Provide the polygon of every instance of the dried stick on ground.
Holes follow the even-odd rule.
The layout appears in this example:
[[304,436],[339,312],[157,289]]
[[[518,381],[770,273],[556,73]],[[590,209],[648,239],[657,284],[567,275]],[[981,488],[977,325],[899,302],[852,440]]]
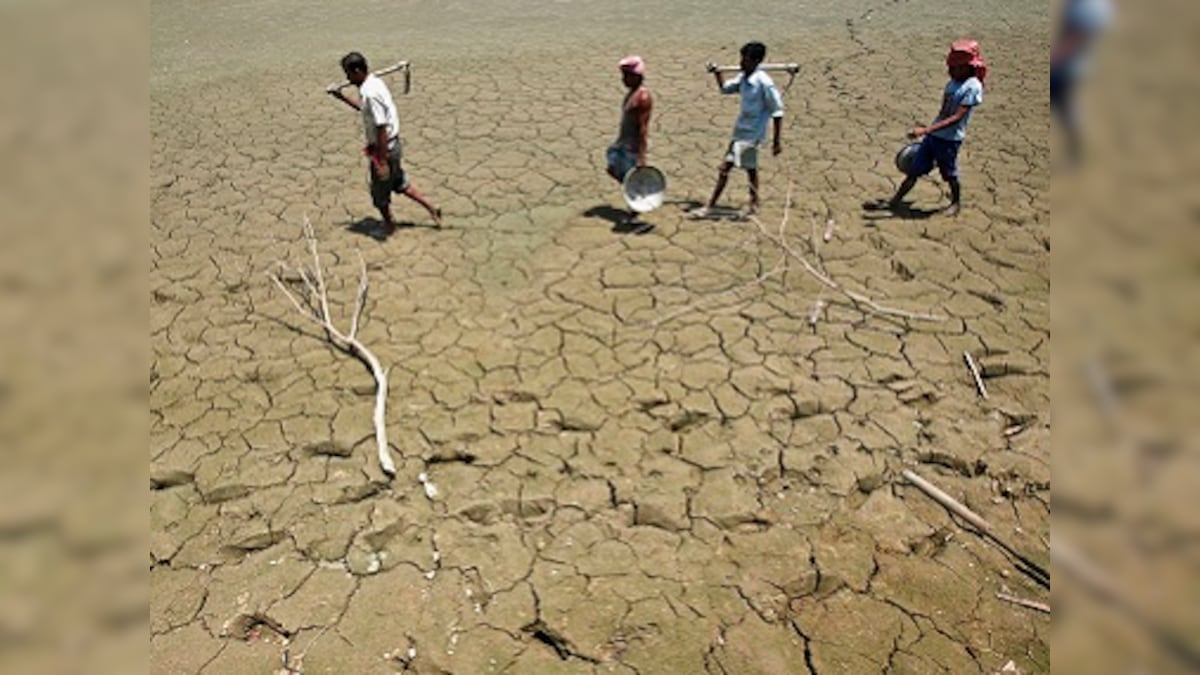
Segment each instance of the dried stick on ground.
[[825,286],[843,295],[856,307],[871,313],[925,321],[944,321],[945,317],[939,315],[906,311],[879,304],[865,295],[846,288],[834,280],[792,247],[787,240],[785,228],[789,216],[791,188],[789,184],[788,198],[785,202],[785,209],[778,234],[772,234],[759,219],[752,216],[751,219],[758,227],[763,236],[777,245],[790,257],[800,263],[804,270]]
[[[820,258],[816,225],[813,221],[808,245],[818,261],[815,265],[788,243],[787,226],[790,219],[794,182],[790,181],[784,204],[784,212],[776,232],[772,233],[757,217],[749,216],[758,227],[760,235],[780,247],[783,252],[782,258],[770,271],[760,274],[756,278],[713,296],[703,298],[644,325],[657,327],[682,315],[691,312],[708,303],[762,284],[768,279],[789,272],[789,258],[798,261],[805,270],[822,284],[845,297],[854,306],[864,312],[927,321],[944,321],[945,317],[940,315],[910,312],[879,304],[865,295],[846,288],[831,278],[824,270]],[[814,326],[828,303],[821,295],[809,316],[809,324]],[[825,242],[832,238],[832,216],[828,216],[824,238]]]
[[905,470],[901,473],[905,479],[948,510],[964,519],[978,530],[980,534],[994,542],[1025,565],[1036,581],[1049,589],[1050,575],[1048,570],[1021,553],[998,536],[987,521],[934,485],[910,470]]
[[[293,269],[306,288],[303,304],[288,288],[278,273],[267,275],[287,297],[300,314],[320,326],[325,332],[327,338],[336,348],[357,358],[370,368],[377,385],[374,415],[374,426],[380,464],[383,471],[389,476],[394,476],[396,469],[390,453],[386,429],[385,412],[388,389],[388,370],[382,367],[377,357],[358,340],[357,334],[368,291],[368,285],[365,262],[359,253],[361,273],[349,333],[341,333],[334,324],[329,310],[328,296],[314,232],[310,221],[305,217],[304,232],[313,261],[313,271],[314,281],[303,267],[297,266]],[[286,270],[287,266],[280,261],[279,267]]]
[[976,385],[978,392],[983,399],[988,399],[988,394],[985,386],[983,382],[981,374],[974,360],[968,351],[964,351],[963,356]]
[[1003,593],[996,593],[996,597],[1001,600],[1046,613],[1051,613],[1051,608],[1048,604],[1021,598]]

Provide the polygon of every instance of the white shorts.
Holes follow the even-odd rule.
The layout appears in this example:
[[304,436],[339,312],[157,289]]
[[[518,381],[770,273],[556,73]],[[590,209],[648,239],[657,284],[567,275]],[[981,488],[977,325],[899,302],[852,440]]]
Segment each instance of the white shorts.
[[753,170],[757,168],[757,151],[759,143],[735,140],[730,143],[724,160],[731,163],[736,167]]

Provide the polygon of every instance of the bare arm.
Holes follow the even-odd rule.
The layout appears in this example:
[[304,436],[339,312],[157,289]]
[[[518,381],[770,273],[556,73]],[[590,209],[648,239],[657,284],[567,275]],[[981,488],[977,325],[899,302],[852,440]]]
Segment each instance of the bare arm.
[[937,121],[927,127],[916,126],[908,133],[912,137],[918,137],[929,134],[954,125],[958,123],[970,110],[969,106],[960,105],[954,113],[947,117]]
[[707,70],[714,75],[718,89],[723,91],[724,83],[724,76],[715,63],[710,62],[705,65]]
[[644,166],[646,162],[648,128],[652,109],[652,100],[649,92],[643,91],[639,96],[637,107],[637,118],[639,130],[639,141],[637,157],[637,166]]
[[327,89],[327,93],[336,99],[340,100],[350,107],[357,111],[361,110],[361,103],[353,98],[349,97],[342,93],[341,88],[333,87]]
[[773,117],[773,137],[772,154],[777,155],[782,151],[781,142],[782,117]]

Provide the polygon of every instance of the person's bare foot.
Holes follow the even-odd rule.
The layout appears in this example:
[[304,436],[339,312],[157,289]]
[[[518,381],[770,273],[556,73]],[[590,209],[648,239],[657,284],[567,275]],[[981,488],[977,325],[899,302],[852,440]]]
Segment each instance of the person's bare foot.
[[439,207],[437,207],[432,210],[431,215],[435,228],[441,229],[443,225],[442,214],[442,209]]
[[941,213],[946,216],[953,217],[958,216],[960,212],[960,203],[953,203],[943,209]]

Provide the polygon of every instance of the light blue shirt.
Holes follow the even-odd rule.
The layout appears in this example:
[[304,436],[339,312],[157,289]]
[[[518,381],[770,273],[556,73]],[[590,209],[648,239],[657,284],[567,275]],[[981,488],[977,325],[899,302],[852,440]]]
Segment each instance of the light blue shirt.
[[1084,75],[1088,67],[1088,58],[1094,38],[1109,26],[1113,17],[1113,8],[1110,0],[1069,0],[1063,8],[1060,22],[1058,41],[1072,34],[1081,36],[1082,42],[1072,55],[1065,58],[1057,67],[1065,74],[1076,77]]
[[968,123],[975,107],[982,103],[983,97],[983,84],[975,77],[971,77],[961,82],[952,80],[946,85],[942,106],[935,122],[942,120],[954,114],[960,106],[968,106],[968,111],[957,123],[932,133],[936,137],[952,141],[961,141],[965,139]]
[[1113,8],[1110,0],[1069,0],[1067,4],[1063,9],[1062,20],[1063,27],[1074,30],[1078,30],[1090,35],[1098,32],[1107,27],[1112,22]]
[[752,143],[759,143],[767,138],[768,127],[770,118],[782,118],[784,113],[782,98],[775,84],[768,74],[757,69],[748,76],[740,73],[732,79],[725,82],[720,90],[725,94],[741,93],[741,107],[733,131],[733,140]]

